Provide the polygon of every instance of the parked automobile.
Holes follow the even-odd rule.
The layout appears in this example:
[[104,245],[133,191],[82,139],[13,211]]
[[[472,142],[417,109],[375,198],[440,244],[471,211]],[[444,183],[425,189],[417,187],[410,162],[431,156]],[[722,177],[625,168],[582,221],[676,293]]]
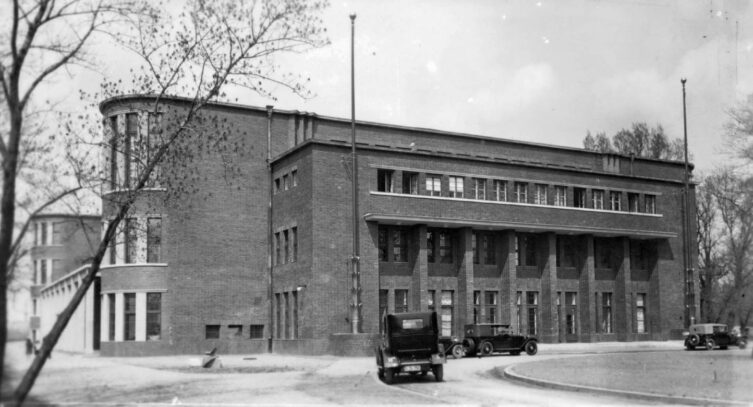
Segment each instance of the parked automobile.
[[454,336],[441,336],[439,339],[440,344],[444,346],[445,356],[454,358],[455,359],[459,359],[465,356],[466,353],[465,348],[463,345],[463,340],[458,337]]
[[418,312],[410,313],[386,314],[383,318],[384,330],[382,334],[381,341],[376,350],[376,361],[378,369],[378,376],[388,384],[392,384],[396,376],[403,373],[426,375],[430,370],[437,381],[443,381],[443,366],[446,362],[444,346],[439,343],[439,331],[436,312]]
[[538,348],[538,339],[533,336],[523,335],[514,333],[509,327],[509,325],[501,324],[469,324],[465,326],[465,337],[463,343],[468,355],[488,356],[494,353],[503,352],[508,352],[513,355],[518,355],[524,351],[529,355],[536,355]]
[[695,324],[690,326],[683,345],[689,350],[693,350],[697,347],[704,347],[709,350],[719,347],[721,349],[726,349],[730,346],[737,346],[741,349],[745,348],[747,344],[747,340],[745,336],[741,336],[735,332],[730,332],[725,324],[704,323],[706,324]]

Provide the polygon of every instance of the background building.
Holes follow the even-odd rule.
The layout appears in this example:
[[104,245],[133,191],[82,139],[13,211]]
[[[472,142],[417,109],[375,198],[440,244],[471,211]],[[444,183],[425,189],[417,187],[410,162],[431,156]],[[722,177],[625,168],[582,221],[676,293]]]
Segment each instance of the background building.
[[[350,160],[350,123],[346,120],[293,111],[275,111],[215,102],[204,111],[199,133],[223,135],[220,149],[203,148],[200,137],[189,163],[175,156],[164,162],[154,183],[139,196],[101,271],[101,353],[115,355],[200,352],[216,347],[222,352],[265,352],[270,336],[277,352],[344,353],[368,352],[370,339],[379,332],[380,313],[434,309],[440,314],[443,335],[461,334],[462,325],[476,321],[505,323],[548,342],[666,339],[682,330],[684,309],[683,258],[683,231],[683,164],[493,138],[365,122],[358,122],[362,332],[368,334],[343,343],[337,334],[350,332],[351,175]],[[103,206],[104,223],[114,216],[113,200],[128,192],[129,178],[137,161],[115,146],[116,141],[158,138],[190,101],[169,98],[159,114],[149,114],[149,97],[129,96],[107,100],[101,104],[111,148],[104,153],[111,181]],[[266,164],[268,125],[271,130],[271,175]],[[268,233],[270,192],[272,232]],[[271,244],[272,275],[267,262]],[[694,287],[689,297],[695,313]]]

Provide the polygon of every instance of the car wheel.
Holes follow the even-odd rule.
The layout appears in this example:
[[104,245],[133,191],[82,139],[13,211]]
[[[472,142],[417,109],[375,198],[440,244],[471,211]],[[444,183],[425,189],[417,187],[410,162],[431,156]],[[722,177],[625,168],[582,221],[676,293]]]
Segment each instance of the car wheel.
[[393,368],[386,368],[384,371],[384,382],[387,384],[393,384],[394,380],[394,377],[395,373]]
[[700,342],[700,338],[698,335],[694,334],[688,338],[688,343],[692,346],[698,346]]
[[439,382],[443,381],[443,365],[439,364],[437,365],[433,365],[432,367],[432,371],[434,375],[437,382]]
[[465,351],[463,346],[459,344],[458,344],[453,347],[451,351],[453,358],[458,359],[462,358],[465,354]]
[[466,339],[463,341],[463,345],[466,351],[466,355],[470,356],[474,356],[477,352],[477,350],[475,346],[475,341],[472,339]]
[[707,338],[706,341],[705,346],[707,350],[711,350],[714,348],[715,344],[714,340],[710,338]]
[[529,341],[525,346],[525,350],[527,354],[532,356],[536,354],[538,349],[537,348],[537,343],[533,341]]
[[378,376],[380,380],[384,380],[385,378],[385,376],[384,369],[380,367],[378,369]]
[[481,353],[483,356],[487,356],[491,355],[493,351],[493,346],[491,342],[485,341],[480,345],[480,349]]

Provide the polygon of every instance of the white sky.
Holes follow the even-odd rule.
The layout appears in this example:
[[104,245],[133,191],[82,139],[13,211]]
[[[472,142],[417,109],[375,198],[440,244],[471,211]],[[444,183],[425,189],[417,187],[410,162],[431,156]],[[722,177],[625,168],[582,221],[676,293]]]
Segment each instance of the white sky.
[[[753,8],[744,0],[492,0],[356,1],[333,1],[324,18],[332,45],[308,53],[279,59],[288,70],[310,76],[315,99],[303,100],[279,88],[276,103],[244,90],[230,93],[238,103],[260,106],[272,103],[278,108],[303,110],[345,118],[350,118],[350,13],[356,12],[356,119],[576,147],[581,147],[586,131],[606,131],[608,136],[638,120],[653,126],[662,124],[670,137],[682,137],[682,77],[687,78],[688,131],[690,151],[699,170],[708,170],[725,161],[722,151],[725,110],[753,91]],[[117,50],[116,57],[106,57],[105,74],[127,80],[128,54]],[[100,79],[88,73],[54,85],[58,88],[82,87],[94,91]],[[75,88],[63,92],[76,98]],[[102,55],[113,55],[111,46]]]

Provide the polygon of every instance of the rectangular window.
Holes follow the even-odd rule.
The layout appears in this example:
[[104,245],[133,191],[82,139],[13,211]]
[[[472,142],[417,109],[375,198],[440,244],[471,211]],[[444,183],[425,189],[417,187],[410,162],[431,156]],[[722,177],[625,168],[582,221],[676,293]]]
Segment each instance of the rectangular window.
[[436,311],[435,303],[436,291],[434,290],[428,290],[428,296],[427,303],[429,312],[430,311]]
[[384,226],[380,226],[378,230],[378,252],[379,260],[383,262],[389,261],[388,250],[388,231]]
[[[163,113],[159,113],[149,112],[147,116],[147,123],[148,129],[146,147],[146,154],[145,163],[151,162],[153,156],[165,141],[162,138],[163,127],[162,125]],[[160,165],[156,165],[153,169],[150,178],[152,181],[150,185],[155,186],[159,186],[162,177]]]
[[436,242],[434,237],[437,234],[433,231],[430,230],[426,232],[426,261],[433,264],[436,260],[436,245],[435,247]]
[[628,200],[629,212],[636,213],[640,212],[639,203],[639,194],[635,193],[628,193]]
[[615,211],[621,211],[621,192],[617,191],[611,191],[609,192],[610,204],[610,210]]
[[109,123],[111,132],[110,145],[110,189],[113,190],[117,189],[119,180],[118,173],[119,166],[118,165],[118,158],[121,153],[119,146],[119,135],[117,123],[117,116],[112,116]]
[[383,317],[388,313],[388,302],[389,290],[383,289],[379,289],[379,308],[380,328],[380,332],[384,331],[383,321]]
[[39,259],[39,264],[40,274],[41,284],[47,284],[48,280],[47,271],[47,260],[45,259],[41,259],[40,261]]
[[298,315],[299,309],[298,311],[299,303],[298,294],[297,290],[292,292],[293,312],[292,321],[292,325],[293,338],[297,339],[299,337],[298,333],[299,329],[298,319]]
[[291,244],[291,256],[290,261],[292,262],[296,262],[297,260],[298,244],[298,238],[297,227],[294,227],[290,229]]
[[518,234],[517,239],[517,251],[518,265],[523,266],[538,266],[537,257],[537,236],[532,234]]
[[602,295],[602,304],[601,327],[601,331],[604,333],[613,333],[612,324],[612,293],[608,292],[604,292]]
[[646,293],[637,293],[636,296],[636,333],[647,333],[645,322],[646,310]]
[[283,263],[287,263],[290,257],[290,248],[289,235],[289,231],[285,229],[282,233],[283,245]]
[[274,181],[274,191],[273,189],[274,194],[276,194],[280,192],[281,182],[280,178],[275,178]]
[[577,208],[585,208],[587,199],[586,196],[586,189],[584,188],[573,188],[573,206]]
[[592,190],[592,205],[593,209],[604,209],[604,191],[602,190]]
[[566,317],[566,334],[577,334],[577,292],[566,292],[565,295]]
[[560,206],[562,207],[567,206],[567,194],[566,196],[567,187],[563,186],[556,186],[554,187],[555,191],[554,204],[556,206]]
[[282,180],[283,190],[285,191],[289,190],[290,186],[290,183],[288,174],[284,174],[282,178]]
[[274,235],[275,251],[275,265],[277,265],[281,264],[281,249],[282,251],[281,244],[281,236],[280,232],[276,232]]
[[48,237],[47,223],[42,223],[40,224],[41,230],[41,238],[40,245],[48,245],[48,240],[47,235]]
[[456,176],[449,176],[449,196],[456,198],[463,198],[464,188],[464,178]]
[[497,313],[498,295],[498,291],[486,291],[485,294],[486,318],[486,322],[491,323],[497,323]]
[[264,330],[264,325],[262,324],[257,324],[255,325],[250,325],[249,330],[249,339],[261,339],[263,338]]
[[514,189],[515,187],[514,194],[515,202],[520,203],[527,203],[527,183],[521,182],[514,182]]
[[630,265],[631,269],[640,270],[650,270],[654,255],[649,242],[650,241],[630,240]]
[[484,254],[484,260],[485,264],[490,265],[496,265],[496,254],[494,249],[495,245],[494,235],[490,233],[486,233],[481,236],[481,247]]
[[404,194],[410,194],[414,195],[418,194],[418,173],[410,172],[403,172],[402,181],[402,189]]
[[282,306],[283,308],[282,299],[280,293],[275,293],[275,314],[276,320],[275,318],[276,338],[282,338]]
[[147,263],[159,263],[161,260],[161,236],[162,238],[161,218],[153,218],[147,218]]
[[52,223],[52,244],[55,245],[59,245],[63,244],[62,239],[62,228],[63,224],[60,222],[56,222]]
[[538,309],[538,292],[532,292],[528,291],[530,292],[526,292],[526,302],[528,313],[528,334],[533,335],[537,335]]
[[290,316],[290,312],[291,306],[289,300],[290,300],[288,292],[284,292],[283,294],[284,300],[283,298],[284,304],[284,317],[285,321],[284,328],[284,334],[286,339],[291,339],[290,324],[291,320]]
[[655,214],[656,212],[656,196],[654,195],[650,195],[646,194],[644,200],[645,198],[645,213],[651,214]]
[[441,176],[435,175],[426,175],[426,186],[427,194],[431,196],[441,196]]
[[576,267],[576,247],[574,239],[572,236],[561,236],[556,236],[557,242],[557,248],[556,267]]
[[407,249],[408,245],[407,238],[407,231],[399,229],[392,231],[392,260],[395,262],[408,262]]
[[147,293],[146,326],[146,338],[148,341],[159,340],[161,339],[161,293]]
[[393,192],[393,170],[378,169],[377,172],[378,181],[377,182],[377,190],[380,192]]
[[136,308],[136,297],[135,293],[126,293],[123,295],[124,299],[124,341],[134,341],[135,339]]
[[109,317],[108,324],[108,341],[115,341],[116,315],[116,294],[107,294],[108,298],[108,308],[109,306],[108,313]]
[[494,193],[494,199],[497,201],[507,201],[506,186],[506,182],[501,180],[495,180],[493,181]]
[[41,245],[40,240],[40,224],[41,223],[38,222],[34,223],[34,245],[38,246]]
[[475,264],[479,264],[480,258],[480,248],[477,243],[478,243],[478,232],[473,232],[471,236],[472,249],[473,255],[473,263]]
[[296,187],[298,184],[297,170],[292,170],[291,173],[291,181],[292,187]]
[[454,307],[453,290],[442,290],[440,296],[440,310],[439,315],[440,335],[445,336],[451,336],[453,332],[453,317]]
[[535,190],[534,203],[538,205],[548,205],[547,189],[547,185],[541,184],[535,184]]
[[481,324],[481,291],[473,291],[473,324]]
[[125,257],[124,262],[127,264],[136,263],[137,259],[137,237],[138,233],[137,226],[137,220],[134,218],[127,218],[125,221],[125,246],[124,251]]
[[219,339],[220,337],[220,325],[205,325],[205,339]]
[[605,238],[594,238],[594,249],[595,267],[602,269],[612,269],[614,264],[613,265],[613,260],[612,243],[609,239]]
[[479,200],[486,200],[485,190],[486,192],[486,180],[484,179],[474,178],[473,181],[474,185],[473,186],[473,194],[474,194],[473,198]]
[[439,232],[439,255],[441,263],[454,263],[453,254],[453,247],[452,236],[448,231]]
[[409,312],[408,301],[408,295],[409,291],[404,289],[394,289],[395,312],[400,313]]
[[523,331],[522,320],[522,293],[521,291],[517,291],[516,296],[516,318],[518,331],[521,332]]
[[131,174],[133,173],[134,175],[138,173],[136,169],[139,162],[138,155],[138,115],[135,113],[128,113],[126,116],[126,133],[124,141],[124,157],[125,161],[124,166],[124,177],[123,179],[125,188],[130,188],[133,181],[135,184],[136,178],[132,179]]

